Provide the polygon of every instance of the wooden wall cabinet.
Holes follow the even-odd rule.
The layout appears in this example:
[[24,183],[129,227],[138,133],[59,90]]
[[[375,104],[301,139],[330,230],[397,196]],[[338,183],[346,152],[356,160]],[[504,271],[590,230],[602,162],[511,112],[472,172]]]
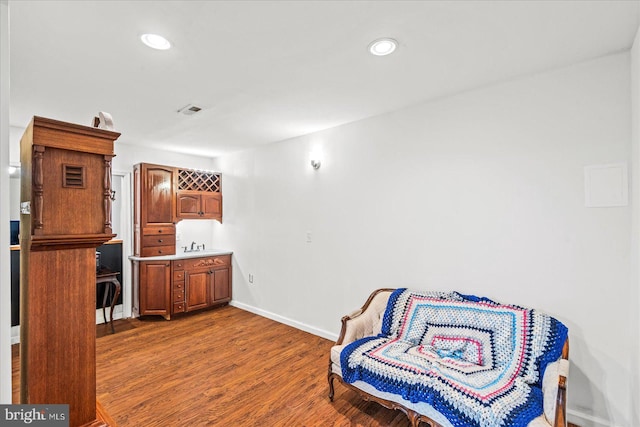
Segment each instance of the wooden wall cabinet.
[[143,257],[169,255],[175,254],[176,240],[175,224],[182,219],[214,219],[222,222],[221,174],[217,173],[199,171],[145,163],[134,165],[134,255]]
[[134,255],[143,257],[169,255],[175,254],[175,190],[174,181],[175,171],[172,167],[142,163],[134,166]]
[[114,155],[113,144],[120,133],[38,117],[34,117],[21,139],[21,167],[20,334],[20,402],[26,404],[69,403],[69,426],[108,426],[96,409],[95,328],[95,249],[114,237],[111,226],[111,162]]
[[222,204],[221,181],[221,175],[216,173],[186,169],[176,169],[176,182],[177,188],[176,215],[178,219],[215,219],[222,222]]
[[222,197],[220,193],[212,193],[189,191],[178,191],[176,204],[177,206],[177,217],[180,219],[214,219],[221,220],[222,216]]

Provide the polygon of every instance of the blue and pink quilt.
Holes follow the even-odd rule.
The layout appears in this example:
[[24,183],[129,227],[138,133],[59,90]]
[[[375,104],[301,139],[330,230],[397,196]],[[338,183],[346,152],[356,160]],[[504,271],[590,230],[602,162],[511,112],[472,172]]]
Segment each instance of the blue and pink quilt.
[[524,426],[543,413],[542,379],[547,364],[559,359],[568,329],[559,321],[539,311],[512,305],[501,304],[488,299],[451,292],[417,292],[399,288],[391,294],[384,316],[381,335],[373,337],[365,337],[346,346],[341,353],[342,376],[349,384],[358,380],[367,382],[381,391],[397,394],[412,402],[426,402],[444,415],[455,427],[513,427]]

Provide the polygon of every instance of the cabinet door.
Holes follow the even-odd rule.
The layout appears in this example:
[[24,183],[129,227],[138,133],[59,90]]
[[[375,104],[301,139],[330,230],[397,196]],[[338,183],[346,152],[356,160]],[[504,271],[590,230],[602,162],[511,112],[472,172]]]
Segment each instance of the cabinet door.
[[221,219],[222,213],[222,197],[220,193],[201,193],[201,199],[202,217],[210,219]]
[[185,271],[185,293],[186,311],[191,311],[207,307],[209,304],[209,294],[208,292],[212,275],[209,269],[197,269],[199,270]]
[[144,164],[142,172],[143,178],[142,195],[143,193],[142,207],[144,227],[148,224],[172,224],[174,221],[174,201],[173,197],[174,189],[173,181],[174,169],[169,167],[156,165]]
[[183,219],[188,219],[201,218],[202,214],[201,198],[198,193],[184,192],[178,192],[177,197],[177,217]]
[[229,268],[224,268],[224,269],[213,270],[213,280],[212,299],[212,303],[227,301],[231,300],[231,293],[230,270]]
[[170,266],[169,262],[140,262],[139,281],[139,293],[140,315],[161,315],[166,316],[170,314],[171,301],[170,296]]

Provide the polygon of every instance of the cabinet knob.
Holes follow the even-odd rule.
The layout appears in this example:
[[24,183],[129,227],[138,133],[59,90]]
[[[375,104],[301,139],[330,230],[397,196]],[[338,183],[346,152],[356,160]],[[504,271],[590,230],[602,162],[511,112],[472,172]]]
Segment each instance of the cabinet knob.
[[162,229],[161,229],[157,231],[160,233],[162,233]]
[[163,239],[158,239],[158,242],[161,243],[163,242]]

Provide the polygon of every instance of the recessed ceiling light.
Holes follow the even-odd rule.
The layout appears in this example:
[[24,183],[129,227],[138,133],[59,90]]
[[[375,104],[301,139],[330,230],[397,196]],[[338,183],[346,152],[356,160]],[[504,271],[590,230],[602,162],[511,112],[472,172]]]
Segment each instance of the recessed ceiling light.
[[395,51],[397,47],[397,41],[393,39],[389,38],[382,38],[373,41],[369,46],[369,52],[374,55],[379,56],[383,56],[388,55]]
[[171,43],[165,38],[159,35],[153,34],[143,34],[140,38],[143,43],[148,46],[154,49],[162,50],[166,50],[171,47]]

